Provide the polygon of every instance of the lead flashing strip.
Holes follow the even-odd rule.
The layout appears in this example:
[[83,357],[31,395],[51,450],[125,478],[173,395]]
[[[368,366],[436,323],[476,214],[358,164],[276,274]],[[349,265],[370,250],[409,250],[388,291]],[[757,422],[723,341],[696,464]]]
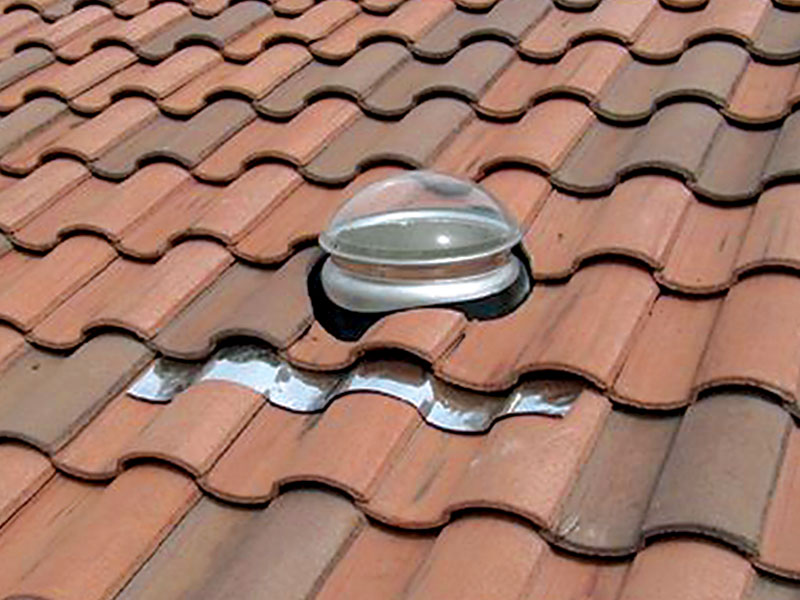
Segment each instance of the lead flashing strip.
[[527,414],[562,417],[568,413],[581,390],[581,383],[570,379],[555,379],[528,381],[517,386],[507,395],[482,394],[461,389],[437,379],[420,366],[396,360],[364,361],[348,372],[320,373],[298,369],[287,363],[272,351],[255,345],[238,345],[220,349],[207,363],[188,363],[162,358],[153,363],[128,390],[130,397],[149,402],[166,403],[196,382],[211,380],[221,380],[244,386],[261,394],[274,405],[297,412],[310,413],[324,410],[337,398],[348,393],[365,392],[379,393],[411,404],[429,424],[448,431],[474,433],[487,431],[496,420],[513,415]]

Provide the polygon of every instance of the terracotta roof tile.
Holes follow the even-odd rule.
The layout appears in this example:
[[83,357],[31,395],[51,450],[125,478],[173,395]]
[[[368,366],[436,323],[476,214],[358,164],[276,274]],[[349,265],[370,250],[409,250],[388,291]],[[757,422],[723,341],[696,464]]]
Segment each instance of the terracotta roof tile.
[[323,38],[359,13],[358,5],[349,0],[333,0],[328,2],[317,4],[299,17],[292,19],[277,17],[264,20],[242,35],[224,45],[224,55],[228,58],[239,61],[251,60],[266,46],[280,39],[290,39],[308,43]]
[[0,525],[4,524],[14,513],[39,491],[54,474],[55,470],[46,457],[34,450],[21,444],[10,442],[0,443],[0,478],[3,482],[0,492]]
[[[278,269],[255,268],[239,264],[232,266],[201,296],[167,326],[153,341],[157,348],[167,355],[183,358],[199,358],[207,356],[217,341],[232,335],[242,335],[260,338],[275,347],[284,348],[294,342],[309,325],[312,319],[310,301],[306,287],[306,279],[311,267],[318,257],[318,252],[309,249],[299,253]],[[237,309],[232,312],[228,308],[235,305]]]
[[[256,161],[268,158],[280,159],[298,165],[306,164],[336,140],[347,134],[348,127],[361,116],[356,106],[344,100],[332,98],[317,102],[292,119],[289,124],[280,124],[264,119],[256,119],[220,146],[195,168],[195,173],[201,178],[214,181],[228,181],[242,174],[246,167]],[[215,102],[207,110],[219,104]]]
[[[31,337],[44,346],[55,348],[70,348],[80,344],[90,328],[104,326],[114,326],[127,329],[146,339],[153,336],[195,296],[218,276],[231,262],[230,254],[214,243],[203,241],[187,241],[171,251],[154,266],[125,259],[117,259],[104,271],[76,293],[33,330]],[[141,289],[143,293],[139,297],[129,295],[128,289]]]
[[178,162],[188,168],[192,168],[198,164],[224,141],[256,117],[251,107],[242,100],[224,99],[210,105],[185,122],[168,118],[161,115],[128,137],[92,164],[92,170],[99,175],[113,179],[122,179],[132,174],[142,160],[164,157]]
[[553,58],[565,52],[571,43],[583,37],[602,35],[609,36],[628,44],[636,39],[645,24],[649,22],[654,12],[660,12],[656,0],[615,0],[599,4],[597,10],[585,13],[576,13],[559,10],[550,10],[541,21],[524,36],[519,45],[520,52],[531,58]]
[[364,353],[377,349],[401,349],[420,356],[429,363],[434,363],[458,340],[466,325],[464,314],[446,309],[424,309],[399,312],[388,316],[374,325],[356,342],[344,342],[327,333],[317,321],[305,335],[289,348],[287,354],[292,363],[313,369],[332,370],[344,368],[354,363]]
[[[195,486],[183,476],[161,467],[140,466],[123,474],[102,491],[85,491],[86,484],[74,483],[60,477],[47,486],[42,495],[2,532],[4,563],[14,565],[1,576],[0,585],[12,594],[46,597],[56,594],[64,598],[100,599],[113,596],[135,572],[197,499],[198,492]],[[24,532],[38,526],[41,531],[47,531],[47,538],[38,540],[39,548],[33,547]],[[44,547],[48,547],[47,558],[43,561],[39,554]],[[103,553],[103,561],[96,561],[97,552]],[[65,500],[73,511],[64,511]],[[49,527],[44,527],[42,521],[51,523]]]
[[703,387],[732,383],[752,384],[777,393],[788,401],[795,401],[799,375],[797,371],[797,362],[794,358],[800,332],[800,325],[795,324],[794,298],[798,290],[796,276],[775,273],[751,276],[732,288],[725,300],[708,341],[708,345],[697,375],[697,384]]
[[310,55],[302,46],[294,44],[282,44],[269,48],[244,66],[218,60],[212,69],[207,70],[159,101],[159,108],[173,114],[193,114],[207,104],[210,97],[225,92],[240,95],[250,99],[257,99],[265,95],[283,80],[312,59]]
[[698,402],[687,410],[652,498],[644,524],[645,531],[649,534],[679,530],[713,534],[749,553],[756,549],[760,538],[763,515],[772,493],[773,485],[781,460],[785,439],[792,424],[789,415],[779,406],[767,401],[755,394],[734,392],[715,394]]
[[[0,596],[63,598],[275,597],[302,598],[464,597],[787,600],[797,595],[796,525],[798,338],[795,292],[800,257],[793,243],[798,134],[796,0],[646,0],[361,0],[239,2],[223,0],[149,1],[0,0],[0,384]],[[319,257],[316,239],[340,205],[363,186],[417,166],[479,181],[519,221],[532,278],[532,295],[501,319],[472,319],[447,308],[421,308],[382,317],[357,340],[340,341],[313,316],[307,275]],[[435,409],[469,420],[475,406],[504,415],[482,433],[454,433],[390,386],[407,378],[432,391]],[[274,385],[223,380],[224,353],[245,342],[266,357]],[[309,413],[279,396],[288,383],[325,386],[324,408]],[[125,392],[144,368],[173,377],[149,404]],[[555,398],[560,416],[505,414],[502,407]],[[365,373],[384,384],[371,391],[345,389]]]
[[545,0],[509,0],[504,0],[492,7],[486,15],[457,10],[449,12],[419,39],[413,45],[414,52],[424,57],[440,59],[454,54],[460,46],[475,38],[490,36],[507,40],[512,43],[519,41],[525,33],[546,14],[550,3]]
[[[463,340],[436,367],[436,371],[449,380],[477,389],[500,389],[510,386],[523,371],[558,368],[578,373],[607,388],[619,369],[634,337],[649,311],[656,295],[655,284],[646,272],[631,266],[607,262],[583,268],[565,284],[538,285],[524,304],[510,315],[496,320],[470,323]],[[505,352],[486,352],[487,348],[503,347]],[[601,354],[595,351],[596,346],[606,350]],[[614,298],[613,302],[603,300]]]
[[171,600],[199,590],[206,599],[221,599],[241,595],[254,597],[260,594],[279,600],[290,600],[306,597],[331,570],[360,529],[365,526],[365,520],[348,501],[314,489],[286,493],[264,510],[251,511],[219,504],[203,498],[178,526],[147,565],[135,577],[119,598],[156,599]]
[[316,56],[329,60],[342,60],[354,54],[360,46],[373,39],[380,38],[391,38],[410,43],[417,41],[436,24],[449,15],[455,9],[451,0],[407,0],[398,9],[385,18],[362,12],[338,28],[329,35],[311,44],[311,50]]
[[124,387],[152,355],[140,344],[128,338],[116,335],[104,335],[91,340],[67,357],[51,354],[29,347],[17,358],[7,363],[1,375],[3,383],[0,393],[0,428],[5,436],[26,441],[52,454],[65,443],[96,414],[117,393]]

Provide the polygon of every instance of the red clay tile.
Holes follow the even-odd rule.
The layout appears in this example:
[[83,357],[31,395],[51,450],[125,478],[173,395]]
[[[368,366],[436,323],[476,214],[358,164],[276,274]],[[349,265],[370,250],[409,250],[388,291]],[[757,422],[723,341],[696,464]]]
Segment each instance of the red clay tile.
[[614,398],[621,402],[648,409],[669,409],[686,405],[693,401],[695,376],[709,336],[722,303],[721,299],[699,299],[662,295],[657,300],[648,319],[635,341],[612,390]]
[[162,99],[223,60],[218,52],[203,46],[191,46],[177,52],[157,65],[138,63],[108,78],[70,101],[70,106],[84,112],[97,112],[107,107],[116,95],[127,93],[145,94],[155,100]]
[[691,202],[676,239],[663,269],[656,276],[660,282],[673,289],[689,293],[705,293],[728,288],[733,281],[733,270],[740,247],[748,229],[752,212],[752,206],[736,207],[721,207],[699,202]]
[[539,416],[521,416],[499,421],[486,436],[468,436],[443,432],[424,425],[418,428],[379,484],[375,495],[364,503],[364,509],[382,521],[405,527],[431,527],[447,522],[452,511],[470,507],[494,508],[519,514],[544,527],[553,527],[559,509],[600,432],[610,408],[608,401],[593,392],[584,392],[568,415],[563,420]]
[[514,598],[520,596],[547,546],[531,528],[522,523],[504,516],[467,516],[449,525],[437,539],[428,557],[407,593],[407,598],[417,600],[432,598],[457,597],[466,600],[476,600],[482,598]]
[[57,21],[45,29],[41,34],[28,37],[25,41],[30,42],[38,41],[53,49],[57,49],[89,31],[112,19],[113,15],[111,11],[105,7],[89,5]]
[[[684,214],[691,200],[691,193],[677,181],[658,176],[645,176],[629,180],[616,187],[610,197],[600,200],[584,199],[553,192],[525,236],[524,243],[528,251],[534,258],[532,262],[534,274],[540,277],[561,277],[575,270],[582,260],[598,255],[619,254],[639,259],[657,269],[663,267],[667,255],[680,228]],[[647,210],[642,209],[642,202],[646,203]]]
[[0,368],[4,368],[8,362],[17,357],[25,351],[26,345],[22,335],[9,327],[4,326],[0,326]]
[[479,100],[477,106],[480,111],[493,117],[509,117],[523,114],[536,99],[553,94],[573,94],[593,101],[624,63],[628,55],[624,48],[614,43],[603,41],[590,41],[574,48],[556,63],[537,63],[517,58],[504,72],[499,75]]
[[4,288],[0,295],[0,317],[14,324],[24,331],[28,331],[102,270],[116,257],[116,252],[105,242],[95,237],[81,236],[64,241],[49,254],[32,265],[11,285]]
[[734,285],[726,297],[709,340],[696,380],[698,386],[707,387],[729,383],[755,385],[773,391],[790,402],[795,398],[800,377],[799,364],[796,357],[800,343],[800,323],[795,308],[800,292],[800,281],[796,276],[776,273],[751,276]]
[[[357,499],[366,500],[371,496],[382,475],[411,435],[422,423],[415,408],[381,394],[359,393],[344,396],[334,401],[322,414],[298,414],[269,406],[263,408],[202,480],[203,487],[220,497],[241,502],[262,502],[273,497],[279,484],[294,481],[320,481],[344,490]],[[268,455],[271,460],[261,460]]]
[[541,566],[532,577],[523,600],[536,600],[544,598],[590,598],[594,600],[617,600],[629,569],[629,563],[603,563],[581,560],[571,555],[563,555],[554,552],[547,546],[540,560]]
[[0,121],[0,152],[5,153],[21,143],[25,138],[64,114],[67,110],[66,106],[59,101],[52,98],[38,98],[25,104]]
[[[427,101],[419,105],[398,122],[387,122],[362,116],[338,136],[303,169],[303,173],[312,180],[328,184],[345,183],[354,178],[360,169],[378,162],[392,161],[419,167],[427,166],[444,141],[467,122],[473,115],[467,104],[451,99],[438,98]],[[425,136],[418,135],[421,130],[428,132]]]
[[455,9],[451,0],[408,0],[388,16],[380,16],[364,13],[359,14],[322,39],[317,41],[311,45],[312,52],[317,56],[327,60],[342,60],[354,54],[360,46],[375,38],[391,38],[403,42],[412,43],[419,39],[432,27]]
[[798,65],[773,65],[750,61],[738,82],[725,112],[735,119],[750,124],[759,124],[775,121],[788,114],[791,100],[795,95],[796,84],[798,73]]
[[186,115],[195,113],[206,105],[211,97],[224,92],[238,94],[254,100],[265,95],[284,80],[311,60],[311,56],[305,48],[297,44],[283,43],[268,49],[243,66],[227,62],[219,62],[211,69],[204,72],[159,101],[159,107],[169,113]]
[[114,335],[103,335],[90,340],[68,357],[46,353],[29,346],[19,358],[9,361],[0,376],[2,383],[0,390],[0,430],[4,436],[25,440],[49,453],[55,452],[81,429],[144,365],[153,356],[144,346],[126,337]]
[[[53,507],[47,505],[60,490],[58,485],[50,486],[43,492],[41,501],[30,504],[1,535],[5,549],[4,564],[13,563],[12,572],[2,587],[14,595],[90,600],[113,597],[125,584],[196,501],[200,493],[191,481],[174,471],[154,466],[140,466],[124,473],[103,490],[77,502],[74,511],[64,510],[70,506],[62,504],[60,514],[52,515]],[[44,558],[41,545],[36,554],[26,541],[26,528],[45,525],[40,521],[48,517],[54,518],[40,544],[49,546]],[[75,483],[68,487],[83,486]]]
[[[566,284],[534,286],[533,291],[523,305],[510,315],[496,320],[470,323],[464,338],[453,351],[436,365],[436,371],[448,380],[476,389],[503,389],[512,385],[521,374],[530,370],[561,369],[577,373],[605,388],[610,386],[656,297],[656,285],[644,270],[623,264],[605,262],[581,268]],[[504,352],[487,351],[487,349],[504,347]]]
[[357,342],[343,342],[330,335],[316,321],[307,333],[288,349],[287,356],[293,363],[313,369],[328,370],[342,369],[354,363],[363,354],[375,349],[387,348],[403,350],[416,355],[432,364],[457,341],[467,323],[463,313],[445,309],[419,309],[394,313],[378,321]]
[[291,39],[309,44],[326,36],[358,14],[360,10],[357,4],[349,0],[334,0],[317,4],[297,18],[274,17],[267,19],[225,45],[223,53],[226,57],[238,61],[246,61],[256,57],[264,47],[279,39]]
[[654,544],[637,554],[627,578],[619,600],[671,600],[678,597],[687,600],[717,600],[742,598],[755,574],[747,559],[728,549],[706,541],[686,539],[682,540],[671,540]]
[[277,600],[296,600],[315,596],[321,584],[336,567],[361,529],[369,526],[363,517],[346,499],[322,490],[299,490],[285,493],[265,509],[255,510],[234,507],[203,498],[183,520],[121,594],[119,600],[176,600],[197,594],[209,600],[264,597]]
[[534,58],[553,58],[563,53],[573,41],[587,36],[598,35],[610,36],[628,44],[636,38],[653,13],[658,12],[657,0],[615,0],[611,2],[602,2],[597,9],[590,12],[577,14],[560,10],[551,10],[545,16],[521,41],[519,47],[521,53]]
[[757,552],[765,513],[779,469],[785,440],[792,425],[791,418],[783,408],[760,395],[749,392],[719,392],[703,398],[689,407],[683,419],[653,495],[644,524],[646,535],[676,532],[693,532],[718,538],[732,544],[747,554]]
[[278,262],[288,257],[295,245],[315,238],[327,225],[329,220],[342,203],[363,187],[381,179],[397,174],[401,170],[396,167],[376,167],[361,174],[345,188],[335,189],[304,183],[297,188],[275,207],[273,211],[247,234],[237,245],[235,249],[236,254],[253,262],[266,263]]
[[69,192],[60,196],[56,203],[15,233],[15,241],[27,247],[42,250],[55,246],[61,236],[72,231],[88,230],[99,233],[116,243],[151,211],[168,197],[173,190],[190,179],[190,175],[178,166],[163,164],[148,165],[118,185],[95,178],[89,178]]
[[89,176],[88,170],[79,163],[69,160],[56,160],[48,163],[25,178],[12,185],[0,190],[0,227],[7,231],[13,231],[23,226],[57,200],[59,196],[73,188]]
[[237,263],[226,272],[201,296],[180,315],[173,320],[153,341],[154,345],[166,355],[183,358],[199,358],[207,356],[218,342],[229,336],[245,335],[261,339],[275,347],[283,349],[293,343],[306,329],[312,321],[311,303],[307,291],[307,275],[320,254],[315,250],[309,249],[298,253],[279,269],[256,268]]
[[114,73],[123,69],[136,61],[136,55],[126,49],[112,46],[96,51],[72,66],[65,66],[61,63],[55,63],[38,71],[10,86],[3,89],[0,93],[0,108],[5,111],[12,110],[24,102],[25,98],[31,94],[46,92],[56,95],[66,100],[78,95]]
[[800,247],[797,243],[795,232],[800,224],[800,214],[795,200],[797,189],[796,183],[772,188],[766,191],[760,196],[736,260],[736,273],[740,274],[749,270],[764,266],[783,266],[793,268],[800,268]]
[[592,113],[583,105],[573,100],[555,99],[543,103],[530,110],[520,122],[514,124],[494,123],[476,119],[471,121],[444,150],[436,160],[437,168],[452,173],[473,177],[491,167],[505,163],[526,164],[551,172],[559,166],[568,152],[590,125],[593,118]]
[[476,101],[487,87],[506,66],[515,54],[506,44],[494,41],[483,41],[471,44],[460,51],[444,65],[427,63],[415,60],[406,61],[390,72],[361,103],[368,111],[384,116],[392,116],[406,113],[418,103],[421,98],[441,93],[454,94],[469,101]]
[[86,123],[87,119],[68,111],[63,113],[40,129],[32,132],[18,146],[4,154],[0,160],[0,165],[5,171],[20,175],[28,174],[40,164],[42,155],[61,138],[70,134],[77,128]]
[[778,574],[795,577],[800,570],[797,548],[797,533],[800,529],[800,516],[795,508],[797,495],[800,484],[800,431],[795,424],[791,424],[785,451],[767,512],[761,537],[760,549],[757,561],[760,566]]
[[[153,266],[118,258],[102,273],[82,288],[33,330],[31,337],[44,346],[55,348],[70,348],[80,343],[90,328],[102,326],[113,326],[127,329],[146,339],[151,338],[196,295],[219,275],[230,263],[232,259],[228,252],[214,243],[203,241],[189,241],[179,245]],[[142,291],[131,295],[133,289]]]
[[35,450],[21,444],[5,442],[0,445],[0,503],[0,526],[4,523],[45,485],[55,472],[47,457]]
[[121,459],[160,458],[182,467],[194,475],[199,476],[206,472],[266,401],[260,394],[252,390],[237,387],[221,381],[202,381],[175,397],[130,443],[122,453]]
[[513,44],[519,41],[526,32],[543,18],[551,5],[547,0],[504,0],[494,5],[488,12],[482,14],[459,10],[449,12],[413,45],[414,53],[430,59],[441,59],[453,55],[462,46],[476,38],[485,37],[501,38]]
[[542,208],[551,190],[549,183],[546,178],[539,174],[520,168],[508,168],[495,171],[479,182],[516,220],[522,231],[526,230]]
[[113,479],[121,470],[120,459],[125,451],[158,415],[166,409],[165,405],[145,402],[133,399],[124,392],[114,398],[73,438],[51,458],[60,470],[82,479]]
[[189,168],[196,166],[230,137],[255,118],[255,113],[249,104],[236,99],[222,99],[213,103],[187,121],[183,121],[160,116],[115,146],[91,165],[92,170],[102,176],[113,179],[122,179],[132,174],[143,160],[163,157],[180,163]]
[[371,600],[375,598],[396,598],[403,597],[409,583],[429,553],[435,541],[432,536],[419,535],[407,532],[376,527],[367,527],[362,529],[328,577],[324,579],[316,600],[337,600],[341,598],[352,600]]
[[310,102],[324,94],[334,93],[347,95],[357,102],[361,102],[364,97],[399,65],[410,59],[411,55],[402,45],[388,42],[378,42],[369,45],[345,63],[341,65],[330,65],[317,61],[312,61],[303,68],[292,75],[262,99],[254,103],[257,109],[268,116],[280,118],[291,116],[300,112]]
[[286,124],[258,118],[220,146],[195,168],[194,172],[200,178],[215,181],[226,181],[234,179],[242,173],[249,164],[259,159],[274,158],[302,165],[308,162],[344,131],[361,114],[357,106],[342,99],[332,98],[314,103]]
[[609,415],[597,442],[563,506],[554,532],[558,544],[580,553],[622,555],[639,550],[641,528],[649,502],[680,421],[678,417],[652,417],[613,411]]
[[729,35],[748,43],[754,39],[764,16],[769,10],[770,4],[768,0],[731,0],[724,3],[711,2],[705,10],[688,12],[656,9],[633,44],[632,50],[635,54],[652,59],[665,59],[677,56],[695,39],[713,35]]

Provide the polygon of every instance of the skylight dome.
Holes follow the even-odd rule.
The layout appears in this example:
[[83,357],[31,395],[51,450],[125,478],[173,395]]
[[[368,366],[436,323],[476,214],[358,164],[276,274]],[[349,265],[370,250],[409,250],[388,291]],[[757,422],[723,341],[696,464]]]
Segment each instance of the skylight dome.
[[475,300],[496,294],[516,283],[525,272],[521,264],[511,251],[521,240],[519,228],[513,218],[486,191],[474,184],[429,171],[414,171],[367,186],[343,205],[320,238],[320,244],[331,256],[322,267],[322,284],[325,292],[332,301],[347,310],[370,313]]

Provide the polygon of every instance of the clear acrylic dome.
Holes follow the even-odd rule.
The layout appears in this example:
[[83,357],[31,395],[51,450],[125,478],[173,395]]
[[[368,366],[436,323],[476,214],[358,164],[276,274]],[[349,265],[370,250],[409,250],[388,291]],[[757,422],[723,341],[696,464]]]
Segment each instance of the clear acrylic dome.
[[414,171],[373,184],[363,189],[345,203],[334,217],[327,231],[321,235],[320,245],[335,257],[356,263],[407,266],[428,266],[454,264],[492,256],[510,249],[519,242],[521,235],[515,220],[486,191],[474,184],[429,171]]

